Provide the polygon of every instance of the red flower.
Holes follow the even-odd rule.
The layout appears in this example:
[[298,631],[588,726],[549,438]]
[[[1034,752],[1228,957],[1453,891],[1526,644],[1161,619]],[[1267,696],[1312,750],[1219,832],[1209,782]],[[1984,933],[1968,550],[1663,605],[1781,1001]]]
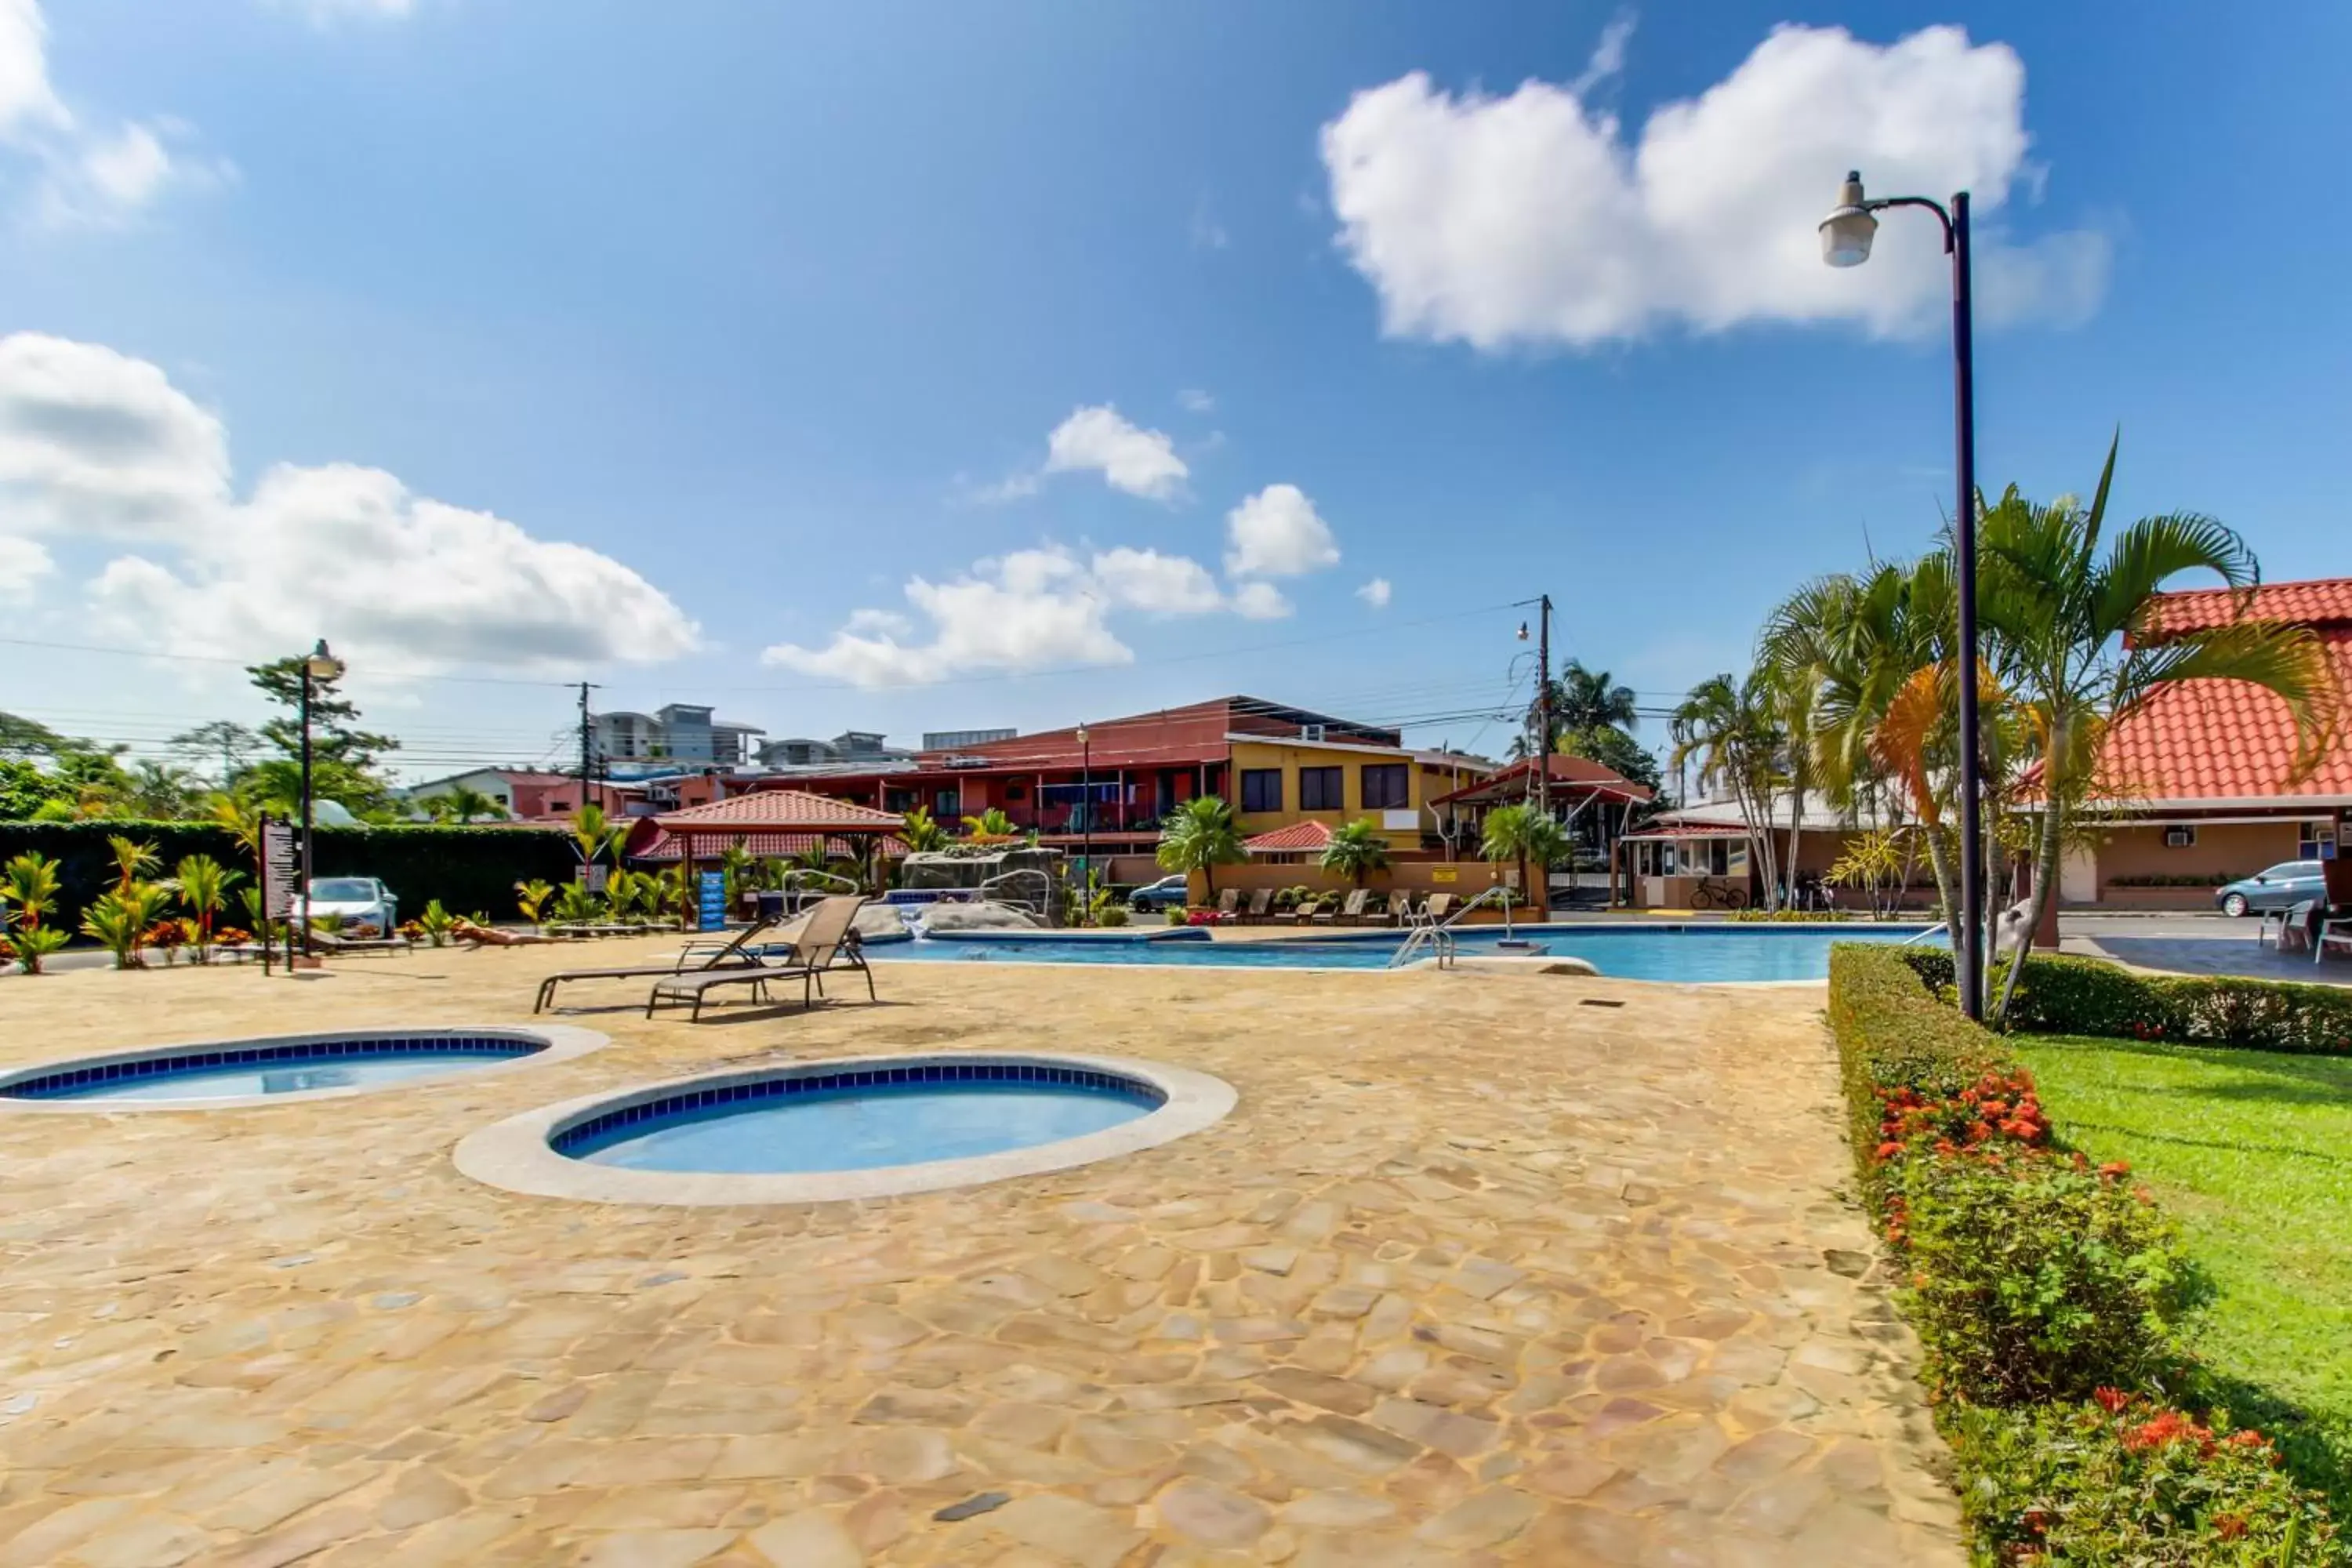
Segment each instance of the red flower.
[[2216,1535],[2222,1541],[2233,1541],[2242,1538],[2248,1531],[2248,1521],[2242,1516],[2230,1513],[2214,1515],[2213,1521]]
[[2129,1173],[2131,1168],[2127,1162],[2116,1161],[2104,1163],[2098,1167],[2098,1174],[2104,1178],[2116,1178]]
[[2117,1414],[2131,1403],[2131,1395],[2109,1386],[2095,1389],[2093,1396],[2095,1402],[2111,1414]]
[[1875,1157],[1882,1161],[1889,1160],[1900,1154],[1903,1151],[1903,1145],[1899,1142],[1891,1141],[1880,1143],[1875,1150]]

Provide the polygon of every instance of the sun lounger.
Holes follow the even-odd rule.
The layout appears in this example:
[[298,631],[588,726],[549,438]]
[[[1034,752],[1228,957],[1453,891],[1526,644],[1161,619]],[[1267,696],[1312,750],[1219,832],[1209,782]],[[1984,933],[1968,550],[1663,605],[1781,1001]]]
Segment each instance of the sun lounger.
[[1450,915],[1457,896],[1451,893],[1436,892],[1430,895],[1426,900],[1423,912],[1423,918],[1435,924],[1442,924]]
[[689,942],[668,964],[638,964],[562,971],[545,977],[540,984],[533,1010],[536,1014],[552,1005],[557,986],[568,981],[600,979],[625,979],[750,967],[760,963],[759,955],[750,951],[754,942],[793,942],[814,913],[806,916],[757,921],[723,943]]
[[1349,893],[1337,912],[1326,910],[1314,916],[1314,923],[1357,923],[1361,920],[1369,894],[1368,890],[1359,889]]
[[1232,919],[1236,914],[1240,889],[1229,888],[1220,893],[1215,908],[1217,914],[1223,919]]
[[1391,892],[1377,908],[1368,904],[1362,918],[1364,924],[1389,925],[1401,923],[1410,907],[1409,894]]
[[1251,901],[1242,918],[1244,923],[1262,923],[1268,920],[1274,891],[1270,889],[1259,889],[1252,896]]
[[754,1002],[766,1003],[770,981],[797,977],[803,981],[803,1008],[810,1006],[822,992],[822,974],[837,967],[856,970],[866,975],[870,1000],[878,999],[870,968],[866,961],[853,922],[866,899],[858,894],[828,897],[805,912],[803,927],[781,962],[762,961],[748,966],[677,973],[656,981],[646,1005],[648,1018],[662,1005],[690,1006],[695,1022],[709,994],[726,985],[750,985]]
[[[307,938],[313,951],[325,953],[353,954],[374,952],[409,952],[415,944],[407,938],[397,936],[368,938],[347,938],[335,933],[313,930]],[[294,938],[298,947],[304,939],[303,933],[296,932]]]

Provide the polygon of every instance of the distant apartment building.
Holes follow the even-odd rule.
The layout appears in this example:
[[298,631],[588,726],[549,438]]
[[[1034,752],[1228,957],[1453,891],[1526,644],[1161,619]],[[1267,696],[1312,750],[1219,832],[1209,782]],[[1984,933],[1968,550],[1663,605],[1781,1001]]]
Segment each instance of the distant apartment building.
[[689,768],[738,768],[749,762],[753,738],[766,734],[760,727],[717,721],[711,707],[671,703],[650,714],[618,710],[591,716],[592,737],[600,764],[608,771],[629,773]]
[[1013,740],[1019,736],[1015,728],[973,729],[948,731],[925,731],[920,750],[929,752],[953,752],[982,745]]
[[878,732],[845,731],[829,740],[796,736],[762,742],[756,748],[756,759],[761,767],[773,769],[885,766],[895,763],[911,763],[915,753],[906,749],[888,746],[886,736]]

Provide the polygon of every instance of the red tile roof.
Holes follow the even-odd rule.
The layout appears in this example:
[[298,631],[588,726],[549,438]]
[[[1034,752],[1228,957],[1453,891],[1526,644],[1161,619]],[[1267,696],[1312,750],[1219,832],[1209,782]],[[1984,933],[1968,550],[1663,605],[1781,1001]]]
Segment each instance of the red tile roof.
[[[806,856],[822,844],[827,858],[858,858],[866,841],[808,834],[749,832],[725,839],[698,837],[697,853],[699,858],[714,862],[720,851],[738,844],[757,858],[779,858]],[[683,858],[684,839],[677,836],[658,830],[642,848],[630,854],[631,860],[676,861]],[[908,851],[904,840],[887,836],[879,840],[881,848],[887,854],[902,855]]]
[[[1601,763],[1587,758],[1555,752],[1549,757],[1546,771],[1550,784],[1583,788],[1607,798],[1637,802],[1649,801],[1652,792]],[[1485,779],[1435,798],[1429,804],[1435,805],[1475,800],[1496,800],[1531,787],[1528,782],[1534,771],[1531,762],[1523,758]]]
[[2290,582],[2263,585],[2247,596],[2225,588],[2186,591],[2158,595],[2154,605],[2149,635],[2153,639],[2247,619],[2299,622],[2319,627],[2352,624],[2352,577]]
[[903,828],[903,816],[821,795],[793,790],[762,790],[656,816],[653,820],[664,829],[708,830],[714,837],[726,830],[784,832],[866,832]]
[[[2291,784],[2286,782],[2295,749],[2295,731],[2286,704],[2274,695],[2243,682],[2204,680],[2164,688],[2110,733],[2102,755],[2102,796],[2116,803],[2352,799],[2352,715],[2313,774]],[[2321,630],[2345,690],[2352,692],[2352,626]]]
[[1285,853],[1318,852],[1328,847],[1332,837],[1330,828],[1319,821],[1305,820],[1251,837],[1244,842],[1244,848],[1252,853]]

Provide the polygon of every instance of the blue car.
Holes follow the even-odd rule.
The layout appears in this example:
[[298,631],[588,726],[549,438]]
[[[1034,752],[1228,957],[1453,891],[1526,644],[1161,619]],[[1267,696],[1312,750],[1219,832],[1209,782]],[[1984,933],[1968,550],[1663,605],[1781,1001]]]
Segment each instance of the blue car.
[[1188,902],[1188,877],[1180,874],[1169,876],[1152,883],[1137,888],[1129,896],[1129,903],[1136,910],[1141,911],[1163,911],[1171,908],[1181,908]]
[[2285,909],[2306,900],[2326,901],[2323,864],[2315,859],[2279,863],[2256,875],[2224,885],[2215,890],[2215,902],[2222,912],[2236,919],[2258,910]]

